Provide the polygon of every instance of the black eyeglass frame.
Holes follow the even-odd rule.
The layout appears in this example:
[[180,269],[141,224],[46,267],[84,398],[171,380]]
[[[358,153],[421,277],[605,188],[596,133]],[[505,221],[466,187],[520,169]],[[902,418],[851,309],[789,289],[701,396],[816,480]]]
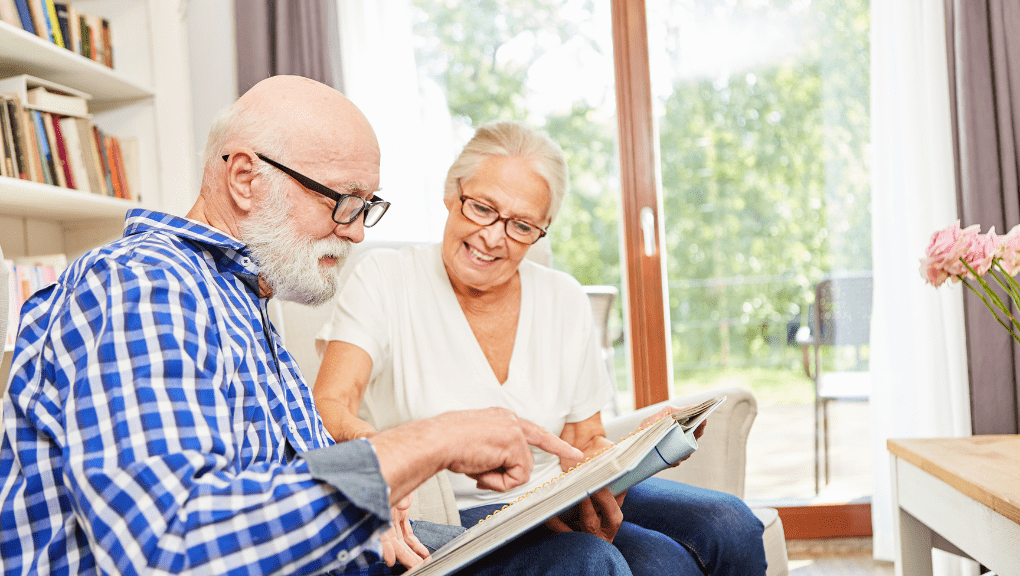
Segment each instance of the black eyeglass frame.
[[[388,210],[391,204],[373,193],[374,200],[370,201],[355,194],[340,193],[294,170],[255,151],[258,158],[285,173],[307,189],[320,194],[335,201],[335,205],[331,217],[336,224],[346,225],[352,223],[365,213],[365,220],[364,224],[366,228],[371,227],[378,223]],[[361,207],[355,211],[349,220],[341,221],[337,219],[337,211],[342,203],[347,198],[351,198],[362,202]],[[370,224],[367,218],[369,210],[376,206],[382,206],[384,211]],[[226,154],[221,157],[226,162],[229,158],[230,154]]]
[[[547,235],[547,228],[543,228],[535,224],[519,218],[502,216],[496,208],[482,201],[464,194],[459,177],[457,181],[458,190],[460,194],[459,199],[461,203],[461,214],[471,222],[477,225],[485,227],[490,226],[496,222],[503,221],[505,235],[510,239],[521,244],[532,245],[539,241],[543,237]],[[480,223],[464,212],[465,204],[465,199],[470,200],[491,209],[496,216],[492,221],[485,224]],[[511,220],[523,223],[540,231],[539,237],[529,243],[519,240],[511,235],[508,227]]]

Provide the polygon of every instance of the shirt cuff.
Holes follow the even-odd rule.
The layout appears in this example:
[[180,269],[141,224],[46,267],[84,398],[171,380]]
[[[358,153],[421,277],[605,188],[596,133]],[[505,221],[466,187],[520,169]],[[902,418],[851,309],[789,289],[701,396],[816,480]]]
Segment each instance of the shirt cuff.
[[381,474],[378,460],[374,448],[367,439],[359,439],[297,454],[307,462],[312,477],[333,486],[346,496],[349,501],[357,507],[375,515],[387,522],[391,521],[391,508],[389,500],[390,488]]

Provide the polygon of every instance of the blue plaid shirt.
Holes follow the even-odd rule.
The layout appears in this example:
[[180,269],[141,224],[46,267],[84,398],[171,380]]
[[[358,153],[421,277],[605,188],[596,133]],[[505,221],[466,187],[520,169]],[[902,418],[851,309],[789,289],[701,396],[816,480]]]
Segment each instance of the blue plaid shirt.
[[[224,574],[306,573],[363,568],[380,557],[379,535],[389,520],[388,490],[369,442],[361,441],[333,445],[315,409],[311,393],[268,319],[267,300],[258,296],[258,270],[241,242],[205,225],[165,214],[133,209],[127,216],[124,237],[79,258],[55,283],[39,291],[24,305],[7,394],[4,398],[0,458],[0,561],[6,574],[179,573]],[[333,463],[331,474],[317,474],[315,461]]]

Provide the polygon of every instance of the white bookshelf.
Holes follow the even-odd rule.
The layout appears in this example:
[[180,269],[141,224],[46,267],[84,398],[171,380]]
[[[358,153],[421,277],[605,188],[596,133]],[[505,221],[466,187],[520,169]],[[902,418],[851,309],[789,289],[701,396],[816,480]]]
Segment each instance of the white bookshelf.
[[[123,138],[132,138],[138,141],[138,165],[137,201],[130,201],[12,178],[0,177],[0,245],[6,258],[64,252],[70,259],[120,236],[126,211],[137,206],[182,214],[182,207],[190,205],[198,190],[191,191],[195,159],[191,126],[185,0],[75,0],[74,7],[81,12],[102,16],[110,22],[113,45],[114,69],[52,44],[9,23],[0,22],[0,78],[26,74],[90,94],[89,109],[92,122],[105,132]],[[5,348],[0,368],[0,390],[5,386],[11,353]]]

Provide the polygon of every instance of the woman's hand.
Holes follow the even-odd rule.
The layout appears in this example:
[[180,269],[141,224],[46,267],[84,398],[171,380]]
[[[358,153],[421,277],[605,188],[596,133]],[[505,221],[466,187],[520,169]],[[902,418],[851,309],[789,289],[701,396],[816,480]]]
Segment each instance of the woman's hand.
[[623,514],[621,508],[626,492],[622,493],[614,498],[608,488],[603,488],[590,497],[585,499],[568,511],[547,520],[545,524],[549,529],[558,532],[576,531],[594,535],[611,543],[615,537],[623,520]]
[[[639,428],[643,428],[653,423],[659,419],[686,408],[679,408],[668,406],[643,419]],[[695,430],[694,433],[695,440],[700,439],[704,432],[707,420],[703,420]],[[693,454],[693,452],[682,459],[670,465],[670,467],[675,467],[688,458]]]
[[429,551],[417,538],[413,533],[409,518],[409,511],[413,498],[412,494],[405,497],[391,509],[393,527],[382,535],[383,559],[386,564],[391,567],[398,561],[409,570],[429,559]]

